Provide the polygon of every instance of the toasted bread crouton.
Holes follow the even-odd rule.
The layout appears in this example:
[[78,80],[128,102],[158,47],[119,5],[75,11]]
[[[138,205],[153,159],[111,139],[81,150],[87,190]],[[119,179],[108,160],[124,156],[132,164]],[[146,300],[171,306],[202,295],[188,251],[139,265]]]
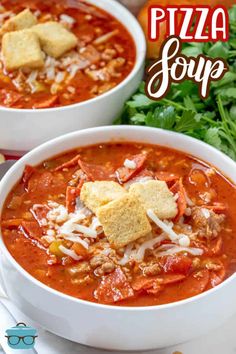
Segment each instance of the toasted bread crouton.
[[32,27],[32,30],[36,33],[39,38],[43,50],[50,56],[57,58],[61,56],[66,52],[74,48],[77,44],[78,40],[76,36],[65,28],[59,23],[53,21],[49,21]]
[[4,35],[2,41],[2,52],[5,66],[8,71],[15,70],[22,67],[32,68],[33,69],[42,67],[44,64],[44,60],[43,53],[41,50],[38,38],[34,33],[29,30],[20,30],[22,31],[9,32]]
[[127,193],[122,197],[111,202],[97,209],[97,215],[99,220],[103,227],[104,232],[110,244],[116,249],[120,248],[125,246],[131,242],[136,240],[148,234],[151,230],[151,226],[149,222],[144,209],[140,203],[138,199],[132,196]]
[[174,218],[177,214],[177,205],[171,192],[168,188],[166,182],[160,181],[151,180],[143,183],[136,183],[132,185],[129,190],[129,193],[137,198],[143,206],[145,210],[152,209],[159,218],[164,219]]
[[4,32],[8,32],[21,30],[32,27],[32,26],[36,25],[37,21],[36,17],[35,17],[29,9],[26,9],[24,10],[15,16],[6,21],[2,27],[1,31]]
[[82,201],[86,206],[87,207],[95,213],[96,213],[97,208],[98,208],[112,201],[121,197],[125,194],[127,193],[126,190],[117,183],[112,181],[98,181],[94,182],[90,182],[84,183],[84,184],[81,190],[80,197]]

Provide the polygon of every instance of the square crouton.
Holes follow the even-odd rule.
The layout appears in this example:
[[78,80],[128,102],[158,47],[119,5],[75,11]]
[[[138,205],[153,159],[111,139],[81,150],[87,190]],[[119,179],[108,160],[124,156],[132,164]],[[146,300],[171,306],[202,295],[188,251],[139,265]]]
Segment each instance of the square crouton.
[[133,196],[127,194],[122,197],[111,202],[97,209],[97,216],[99,220],[103,227],[104,232],[110,244],[116,249],[126,246],[127,244],[140,238],[147,235],[151,230],[151,226],[149,222],[144,209],[140,203],[138,199]]
[[44,64],[44,60],[43,53],[41,50],[38,38],[34,33],[29,30],[24,30],[20,31],[11,32],[4,34],[2,41],[2,50],[3,58],[6,69],[10,71],[15,70],[22,67],[32,68],[33,69],[42,67]]
[[77,37],[72,33],[68,31],[65,27],[59,23],[51,21],[44,23],[32,27],[32,30],[38,35],[43,50],[50,56],[57,58],[61,56],[66,52],[72,49],[77,45],[78,41]]
[[15,16],[6,21],[2,27],[1,31],[4,32],[8,32],[21,30],[32,27],[33,26],[37,23],[37,19],[36,18],[29,9],[25,9],[25,10],[21,12]]
[[127,193],[126,190],[117,183],[112,181],[97,181],[95,182],[88,182],[84,184],[81,190],[80,197],[82,201],[86,206],[87,207],[95,213],[96,213],[97,208],[98,208],[112,201],[121,197],[125,194]]
[[152,209],[159,218],[164,219],[174,218],[177,214],[177,205],[171,192],[168,188],[166,182],[160,181],[151,180],[143,183],[136,183],[132,185],[129,190],[129,193],[137,198],[143,206],[145,210]]

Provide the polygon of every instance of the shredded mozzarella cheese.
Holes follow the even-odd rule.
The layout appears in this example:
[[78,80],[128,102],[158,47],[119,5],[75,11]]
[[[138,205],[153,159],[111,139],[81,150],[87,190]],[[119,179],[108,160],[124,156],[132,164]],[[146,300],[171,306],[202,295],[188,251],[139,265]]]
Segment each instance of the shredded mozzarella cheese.
[[168,247],[170,248],[165,251],[160,252],[158,251],[162,249],[160,248],[159,247],[156,251],[156,257],[162,257],[175,254],[182,252],[186,252],[194,256],[199,256],[203,254],[203,250],[198,248],[184,247],[180,247],[171,245],[174,247]]
[[80,243],[85,249],[88,249],[89,248],[89,244],[84,240],[83,240],[78,236],[80,235],[71,234],[69,235],[64,236],[64,240],[65,239],[72,242],[76,243]]
[[145,251],[148,249],[153,249],[154,246],[159,243],[165,239],[166,239],[166,236],[163,234],[153,239],[149,240],[145,242],[141,245],[136,253],[137,254],[134,254],[133,258],[138,261],[142,261],[145,255]]
[[59,246],[60,251],[66,255],[70,256],[73,259],[77,261],[81,260],[82,257],[77,255],[76,252],[67,248],[62,245]]
[[148,209],[147,212],[148,217],[164,232],[168,235],[172,242],[173,241],[178,240],[179,236],[174,232],[172,228],[165,223],[159,219],[153,211],[152,209]]

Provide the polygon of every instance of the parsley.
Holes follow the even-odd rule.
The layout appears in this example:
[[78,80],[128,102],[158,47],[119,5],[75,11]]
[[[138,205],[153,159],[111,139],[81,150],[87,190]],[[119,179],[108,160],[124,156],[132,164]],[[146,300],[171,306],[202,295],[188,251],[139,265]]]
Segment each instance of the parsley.
[[190,81],[185,81],[179,84],[172,84],[171,89],[166,97],[159,101],[155,101],[148,98],[145,94],[144,88],[145,84],[142,82],[137,92],[127,101],[121,114],[115,121],[114,124],[122,124],[141,125],[165,129],[175,131],[189,135],[206,142],[230,156],[232,159],[236,160],[236,4],[229,10],[230,24],[230,40],[226,43],[221,42],[211,43],[183,43],[183,54],[191,56],[196,56],[200,54],[204,54],[214,58],[221,57],[226,60],[230,69],[220,81],[216,81],[211,84],[210,95],[206,100],[202,100],[199,95],[197,85]]

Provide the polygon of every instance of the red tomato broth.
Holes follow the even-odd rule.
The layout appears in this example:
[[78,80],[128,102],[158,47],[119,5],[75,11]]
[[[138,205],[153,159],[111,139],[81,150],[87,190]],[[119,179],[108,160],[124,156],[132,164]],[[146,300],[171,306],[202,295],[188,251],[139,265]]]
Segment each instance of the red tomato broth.
[[[214,171],[211,166],[183,153],[162,147],[140,144],[113,143],[111,144],[102,144],[78,149],[47,161],[36,167],[37,172],[29,179],[28,186],[29,192],[26,191],[22,181],[17,184],[7,198],[2,215],[2,231],[4,241],[10,253],[21,266],[34,277],[48,286],[71,296],[94,302],[103,302],[97,300],[94,295],[104,277],[94,276],[93,269],[91,273],[92,280],[79,284],[80,276],[72,276],[69,272],[70,268],[76,266],[79,262],[75,261],[69,257],[64,257],[63,264],[47,264],[50,257],[43,246],[26,236],[21,227],[10,229],[4,226],[4,222],[13,219],[29,219],[29,210],[33,205],[46,203],[49,199],[65,205],[66,186],[79,166],[72,166],[63,170],[55,171],[56,167],[69,161],[79,154],[82,160],[88,164],[104,166],[114,171],[121,167],[127,157],[141,153],[145,150],[147,154],[147,159],[143,168],[156,172],[169,172],[182,178],[184,187],[189,197],[198,204],[204,201],[198,195],[210,190],[204,187],[197,187],[189,181],[189,174],[193,167],[209,172],[210,189],[214,190],[212,203],[216,202],[226,205],[224,227],[213,241],[200,238],[196,241],[203,244],[207,251],[202,255],[197,257],[187,254],[187,257],[178,269],[178,264],[168,265],[166,273],[162,268],[160,274],[150,277],[150,279],[162,278],[169,279],[156,294],[148,293],[144,291],[134,291],[134,295],[123,300],[112,303],[118,306],[148,306],[175,302],[198,294],[212,287],[211,280],[221,271],[208,269],[202,264],[209,261],[221,264],[226,272],[220,282],[234,273],[236,269],[236,244],[235,240],[236,224],[234,216],[236,203],[236,187],[220,173]],[[220,252],[216,255],[208,253],[214,243],[220,236],[223,240]],[[130,267],[131,279],[127,281],[131,283],[141,276],[139,266]],[[21,200],[20,207],[9,209],[13,196],[20,196]],[[45,176],[45,172],[53,174],[53,182],[45,185],[44,178],[40,181],[40,176]],[[199,258],[201,262],[200,268],[190,264],[195,258]],[[146,250],[144,262],[148,263],[152,258]],[[161,267],[166,257],[162,257],[156,261]],[[175,256],[181,256],[181,252]],[[90,262],[87,259],[81,261]]]
[[[86,69],[78,70],[73,78],[67,75],[68,80],[59,85],[57,92],[52,91],[53,81],[38,77],[37,80],[39,84],[43,84],[43,89],[35,92],[26,85],[26,81],[32,71],[28,69],[21,69],[11,72],[5,71],[3,63],[0,72],[0,105],[8,107],[26,109],[52,108],[69,105],[85,101],[93,98],[112,89],[124,80],[130,73],[134,67],[136,56],[136,50],[134,41],[131,35],[123,25],[110,14],[95,6],[88,4],[89,8],[93,9],[94,13],[90,13],[80,9],[78,5],[82,1],[61,0],[57,1],[41,0],[23,1],[17,0],[1,1],[6,11],[10,11],[17,14],[28,7],[32,12],[40,11],[38,18],[38,23],[42,23],[48,21],[59,21],[60,14],[67,15],[73,18],[76,22],[70,30],[78,37],[79,42],[78,47],[78,51],[92,45],[99,52],[101,56],[98,62],[89,64]],[[116,69],[109,79],[95,80],[86,73],[87,68],[91,71],[95,69],[101,69],[117,58],[124,58],[124,64]],[[117,29],[117,34],[99,46],[94,46],[93,41],[101,36]],[[111,60],[101,58],[106,49],[116,50],[114,56]],[[14,80],[20,76],[22,83],[15,85]],[[71,52],[63,54],[62,59],[68,56]],[[61,70],[66,73],[67,69],[62,67]],[[68,91],[72,87],[74,92]]]

